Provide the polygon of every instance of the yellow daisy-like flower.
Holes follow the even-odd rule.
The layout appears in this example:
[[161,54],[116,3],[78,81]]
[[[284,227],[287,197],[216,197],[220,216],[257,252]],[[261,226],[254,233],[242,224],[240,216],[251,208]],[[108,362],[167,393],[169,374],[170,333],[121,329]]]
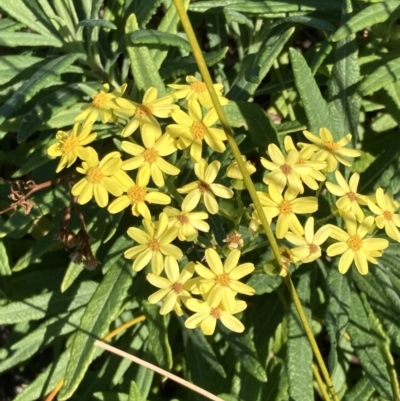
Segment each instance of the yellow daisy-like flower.
[[152,143],[151,142],[153,138],[149,138],[151,146],[146,148],[128,141],[123,141],[121,145],[123,150],[134,157],[123,162],[122,167],[123,170],[133,170],[139,168],[138,172],[146,176],[151,177],[154,182],[158,187],[162,187],[165,183],[163,173],[170,175],[175,175],[179,174],[180,170],[162,158],[176,152],[173,138],[166,134],[165,134]]
[[290,232],[287,233],[285,237],[288,241],[297,246],[289,251],[299,260],[303,263],[309,263],[315,260],[321,256],[321,245],[326,241],[330,234],[331,228],[327,225],[323,226],[314,234],[314,217],[309,217],[304,227],[304,236],[297,235]]
[[94,197],[97,204],[101,207],[106,207],[109,201],[109,193],[115,196],[120,196],[123,191],[118,181],[113,176],[120,168],[122,164],[121,156],[119,152],[112,152],[108,154],[100,161],[94,148],[87,148],[88,155],[81,167],[76,168],[78,172],[86,176],[78,182],[72,187],[71,191],[73,195],[78,197],[77,202],[82,205],[87,203]]
[[381,238],[364,238],[374,223],[374,216],[367,216],[364,221],[357,227],[356,217],[353,213],[349,212],[344,216],[347,232],[335,226],[331,225],[331,231],[330,236],[340,242],[338,242],[329,246],[326,253],[331,257],[342,254],[339,263],[339,269],[340,273],[345,274],[354,260],[356,267],[360,274],[365,275],[368,273],[368,262],[378,264],[376,257],[382,256],[382,250],[387,248],[389,244],[388,240]]
[[122,98],[115,99],[116,106],[114,112],[117,116],[131,119],[122,132],[122,137],[127,137],[134,133],[139,126],[141,132],[142,140],[146,148],[150,148],[156,139],[160,137],[162,133],[160,125],[156,118],[170,118],[172,110],[180,108],[176,105],[172,104],[175,99],[171,96],[167,96],[157,99],[158,93],[157,89],[151,86],[145,93],[141,104]]
[[[236,161],[233,161],[232,164],[227,167],[227,176],[230,178],[234,179],[243,180],[243,176],[240,170]],[[256,171],[256,167],[249,161],[247,161],[246,157],[242,155],[241,157],[245,164],[246,169],[249,173],[251,175],[255,173]]]
[[318,181],[322,182],[325,181],[326,177],[320,170],[326,169],[327,165],[326,161],[310,160],[315,153],[312,147],[305,147],[299,150],[295,146],[291,137],[287,135],[284,139],[284,146],[286,151],[289,152],[295,150],[299,152],[299,158],[296,163],[296,165],[301,165],[305,166],[310,167],[310,171],[306,174],[300,174],[301,181],[305,184],[310,188],[314,190],[318,190],[319,186]]
[[188,309],[196,313],[190,317],[185,322],[185,328],[193,329],[199,326],[205,335],[211,335],[214,333],[217,321],[218,319],[225,326],[233,332],[242,333],[246,327],[236,318],[232,315],[240,312],[247,308],[247,304],[243,301],[236,300],[235,303],[234,312],[230,313],[224,309],[222,305],[215,307],[211,307],[206,301],[202,301],[191,297],[185,304]]
[[[193,76],[187,76],[186,81],[188,85],[180,84],[171,84],[167,86],[177,90],[171,94],[177,99],[185,98],[189,101],[195,100],[200,102],[202,106],[208,109],[214,107],[209,93],[205,83],[197,79]],[[223,85],[224,84],[218,83],[213,85],[216,92],[221,105],[226,105],[230,101],[222,95]]]
[[188,194],[185,198],[182,204],[182,210],[191,211],[197,206],[202,197],[207,210],[211,214],[216,214],[219,208],[215,196],[218,196],[227,199],[232,198],[234,194],[232,190],[220,184],[214,183],[220,169],[221,163],[218,161],[214,161],[209,164],[204,159],[200,159],[199,163],[195,163],[194,170],[195,174],[199,180],[185,185],[181,188],[177,189],[178,192],[182,194]]
[[235,297],[237,293],[253,296],[255,292],[253,288],[239,281],[240,279],[254,271],[254,264],[250,263],[238,264],[241,254],[240,250],[232,250],[229,254],[224,264],[222,264],[221,258],[214,249],[208,248],[205,252],[205,256],[209,269],[200,263],[196,263],[195,268],[196,272],[202,279],[199,283],[199,289],[201,294],[207,294],[207,303],[212,307],[216,307],[220,305],[230,313],[234,313],[235,309]]
[[161,289],[154,293],[147,299],[151,304],[155,304],[164,299],[160,311],[161,316],[170,313],[173,308],[178,316],[182,316],[183,312],[181,308],[181,301],[186,302],[191,296],[185,287],[186,282],[193,276],[194,270],[194,263],[190,262],[180,271],[177,260],[170,256],[165,257],[165,270],[167,278],[151,273],[147,274],[147,280],[154,286]]
[[112,120],[114,116],[113,111],[115,107],[113,100],[121,97],[124,93],[128,84],[124,84],[114,91],[108,94],[110,87],[108,84],[104,84],[100,90],[96,95],[92,96],[92,102],[88,105],[83,106],[82,109],[83,110],[79,115],[75,117],[75,121],[79,122],[83,122],[84,126],[93,124],[97,120],[99,116],[103,124],[105,124]]
[[199,162],[202,155],[202,146],[203,140],[215,151],[221,153],[226,150],[225,144],[222,142],[226,140],[226,135],[222,129],[211,127],[217,122],[218,117],[214,109],[208,111],[206,115],[203,117],[200,104],[196,101],[192,101],[188,103],[188,114],[180,110],[175,110],[170,117],[178,124],[171,124],[167,126],[166,130],[172,137],[177,138],[176,145],[178,149],[184,149],[190,146],[190,155],[195,162]]
[[276,227],[276,236],[280,239],[285,237],[289,229],[295,234],[303,235],[304,231],[302,226],[297,218],[296,214],[305,214],[314,213],[318,208],[318,202],[316,197],[305,197],[297,198],[297,194],[289,189],[286,190],[283,196],[272,182],[269,186],[269,194],[261,192],[257,192],[265,214],[268,219],[271,219],[278,216]]
[[138,271],[142,270],[147,265],[151,262],[152,273],[156,275],[160,275],[164,268],[164,256],[170,256],[179,261],[183,256],[182,252],[177,246],[170,244],[177,237],[178,228],[174,227],[168,228],[168,217],[165,213],[161,213],[158,222],[154,223],[147,219],[143,219],[144,231],[134,227],[130,227],[127,232],[130,237],[139,244],[125,251],[124,256],[128,259],[135,259],[132,266],[133,270]]
[[181,211],[175,208],[171,207],[165,207],[164,212],[169,216],[169,227],[173,226],[178,227],[178,239],[181,241],[194,241],[192,240],[198,236],[198,230],[205,232],[208,232],[210,228],[207,222],[203,221],[208,219],[208,214],[204,212],[192,212],[184,210]]
[[297,144],[302,148],[305,147],[309,147],[316,152],[312,159],[327,162],[327,171],[330,172],[335,171],[339,162],[346,166],[351,166],[350,161],[345,157],[359,157],[362,152],[358,150],[344,147],[350,142],[352,135],[348,134],[335,143],[332,134],[328,129],[323,127],[319,132],[320,137],[317,136],[306,130],[302,132],[305,136],[312,144],[301,143]]
[[155,204],[166,205],[171,203],[171,198],[166,194],[159,192],[148,192],[147,187],[149,181],[149,177],[139,171],[136,178],[136,182],[129,177],[124,171],[120,170],[114,175],[114,179],[119,182],[120,185],[125,193],[117,198],[109,205],[108,210],[111,214],[118,213],[131,205],[131,211],[134,216],[138,216],[140,215],[147,219],[151,220],[151,216],[150,211],[146,203]]
[[368,206],[373,213],[376,214],[375,221],[378,228],[382,229],[384,228],[387,235],[391,238],[395,240],[400,242],[400,233],[398,227],[400,227],[400,215],[395,213],[398,207],[398,206],[392,197],[387,193],[385,194],[382,188],[378,188],[376,191],[376,203],[375,203],[368,199]]
[[338,208],[341,215],[345,212],[350,211],[356,215],[358,221],[361,222],[363,221],[365,217],[360,205],[367,205],[367,197],[363,195],[357,193],[358,186],[360,177],[358,173],[354,173],[350,178],[348,184],[345,179],[339,170],[335,170],[335,175],[338,185],[328,182],[325,183],[328,190],[333,194],[341,197],[337,200],[336,205]]
[[308,175],[312,169],[305,164],[298,164],[298,162],[300,155],[298,151],[294,149],[290,150],[287,156],[285,157],[278,147],[274,144],[270,144],[268,147],[268,154],[272,161],[269,161],[261,156],[261,163],[265,168],[271,172],[266,175],[263,180],[268,185],[273,182],[281,194],[286,186],[295,193],[304,193],[304,189],[301,178],[302,175]]
[[96,133],[91,133],[92,125],[86,125],[84,128],[80,123],[75,123],[71,131],[67,132],[61,131],[61,130],[56,133],[57,143],[51,145],[47,151],[48,155],[52,157],[57,157],[61,156],[61,158],[56,169],[56,173],[60,172],[63,168],[69,167],[75,162],[78,157],[83,160],[88,157],[87,149],[84,146],[94,141],[97,135]]

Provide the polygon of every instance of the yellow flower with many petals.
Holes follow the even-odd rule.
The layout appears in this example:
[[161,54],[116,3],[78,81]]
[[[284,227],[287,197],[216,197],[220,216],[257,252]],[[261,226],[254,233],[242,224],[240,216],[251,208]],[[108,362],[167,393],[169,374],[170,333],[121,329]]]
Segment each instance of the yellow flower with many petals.
[[327,162],[327,171],[330,172],[335,171],[339,162],[346,166],[351,166],[351,164],[347,157],[358,157],[361,155],[361,151],[345,147],[350,141],[353,135],[348,134],[335,143],[331,133],[327,128],[321,128],[319,133],[320,137],[317,136],[306,130],[302,132],[305,136],[312,144],[301,143],[297,144],[301,147],[309,147],[316,152],[312,159]]
[[326,225],[321,227],[315,234],[314,231],[314,217],[309,217],[304,227],[304,236],[297,235],[290,232],[287,233],[285,237],[288,241],[297,246],[289,251],[299,260],[303,263],[309,263],[315,260],[321,256],[321,245],[326,241],[330,234],[330,226]]
[[132,267],[134,271],[140,271],[151,262],[152,273],[156,275],[160,275],[164,268],[164,256],[170,256],[179,261],[183,256],[182,252],[177,246],[170,244],[177,236],[178,229],[175,227],[168,228],[168,217],[165,213],[161,213],[158,222],[154,223],[148,219],[143,219],[144,231],[134,227],[129,228],[127,232],[130,237],[139,244],[125,251],[124,256],[128,259],[135,259]]
[[320,170],[326,169],[327,165],[326,161],[310,160],[314,154],[313,148],[309,147],[305,147],[299,150],[295,146],[291,137],[287,135],[284,139],[284,146],[286,151],[289,152],[295,150],[299,152],[299,158],[296,163],[296,165],[301,165],[305,166],[310,167],[310,171],[306,174],[300,174],[301,181],[305,184],[310,188],[314,190],[318,190],[319,186],[318,181],[322,182],[325,181],[326,177]]
[[202,146],[203,140],[215,151],[221,153],[226,150],[225,144],[222,142],[226,140],[226,135],[222,129],[212,127],[219,119],[215,110],[211,110],[203,117],[200,105],[197,101],[192,101],[188,103],[188,115],[181,110],[175,110],[170,117],[178,124],[171,124],[167,126],[166,130],[172,137],[177,138],[176,145],[178,149],[184,149],[190,146],[190,155],[195,162],[199,161],[202,155]]
[[348,184],[342,174],[337,170],[335,173],[336,180],[339,185],[327,182],[325,184],[328,190],[333,194],[341,197],[337,200],[336,205],[338,208],[341,215],[345,212],[350,211],[356,215],[358,221],[361,222],[363,221],[365,217],[360,205],[367,205],[367,197],[363,195],[357,193],[358,186],[360,177],[358,173],[354,173],[350,178]]
[[174,166],[162,158],[176,152],[173,138],[166,134],[165,134],[152,143],[150,138],[151,146],[146,148],[128,141],[123,141],[121,145],[123,150],[134,157],[124,161],[122,165],[122,170],[133,170],[139,168],[138,174],[139,173],[145,176],[151,177],[154,182],[158,187],[162,187],[165,183],[163,173],[173,176],[179,174],[180,169]]
[[151,304],[155,304],[164,299],[160,311],[161,316],[170,313],[173,308],[178,316],[182,316],[183,314],[180,304],[182,300],[184,304],[191,296],[185,287],[186,282],[193,276],[194,270],[194,262],[189,262],[180,273],[178,262],[172,257],[168,255],[165,259],[165,270],[167,278],[151,273],[147,274],[147,279],[153,286],[161,288],[147,299]]
[[155,140],[159,138],[162,133],[160,125],[156,118],[170,118],[172,110],[180,108],[176,105],[172,104],[175,99],[171,96],[167,96],[157,99],[158,93],[157,89],[151,86],[145,93],[141,104],[134,102],[130,100],[121,98],[115,99],[115,108],[114,112],[117,116],[131,119],[122,132],[122,137],[127,137],[134,133],[139,126],[140,128],[143,143],[147,147],[151,147]]
[[388,240],[381,238],[365,238],[368,232],[371,228],[374,222],[373,216],[368,216],[358,227],[355,215],[349,211],[344,216],[347,232],[335,226],[331,225],[331,231],[330,236],[340,242],[338,242],[329,246],[326,253],[331,257],[342,254],[339,263],[339,269],[340,273],[345,274],[354,260],[356,267],[360,274],[365,275],[368,273],[368,262],[378,264],[376,257],[382,256],[382,250],[387,248],[389,244]]
[[192,212],[184,210],[181,211],[175,208],[167,206],[163,211],[168,215],[169,219],[169,227],[173,226],[178,227],[178,239],[181,241],[193,241],[198,234],[198,230],[205,232],[208,232],[210,228],[207,222],[203,221],[208,218],[208,214],[204,212]]
[[214,161],[209,164],[203,158],[197,163],[195,164],[194,169],[196,175],[199,180],[185,185],[177,190],[180,194],[187,194],[182,204],[182,210],[191,211],[197,206],[202,197],[207,210],[211,214],[216,214],[219,208],[215,196],[217,196],[228,199],[233,197],[233,191],[223,185],[214,183],[219,171],[221,164],[219,161]]
[[385,194],[382,188],[378,188],[376,191],[376,203],[375,203],[368,199],[368,206],[373,213],[376,214],[375,221],[378,228],[382,229],[384,228],[387,235],[391,238],[395,240],[400,242],[400,233],[398,227],[400,227],[400,215],[395,213],[398,207],[398,206],[392,197],[387,193]]
[[70,167],[75,162],[78,157],[83,160],[88,157],[87,150],[84,146],[94,141],[97,135],[96,133],[91,133],[92,125],[86,125],[84,128],[80,123],[76,123],[70,132],[59,131],[56,133],[57,143],[53,144],[49,147],[47,152],[49,156],[54,157],[62,156],[56,169],[56,174],[66,167]]
[[199,263],[195,264],[195,269],[198,275],[203,279],[199,281],[199,289],[201,294],[206,294],[208,304],[212,307],[216,307],[220,305],[230,313],[234,313],[236,305],[235,302],[235,297],[237,293],[248,295],[254,295],[255,291],[253,288],[239,281],[240,279],[254,271],[254,264],[250,263],[238,264],[241,254],[240,250],[232,250],[229,254],[224,264],[222,264],[221,259],[217,252],[214,249],[210,248],[205,251],[205,257],[209,268],[206,268],[203,264]]
[[96,95],[92,96],[92,102],[88,105],[83,106],[82,109],[83,110],[79,115],[75,117],[75,121],[79,122],[83,122],[84,126],[93,124],[97,120],[99,116],[103,124],[106,124],[114,118],[113,110],[115,107],[113,100],[121,97],[124,93],[126,89],[127,83],[121,86],[113,92],[109,93],[110,86],[108,84],[104,84],[100,90]]
[[297,198],[297,193],[295,193],[289,189],[286,190],[283,196],[278,190],[276,186],[272,183],[269,186],[269,193],[257,192],[260,201],[267,219],[271,220],[273,218],[278,216],[276,227],[276,235],[279,239],[284,238],[288,231],[290,229],[294,234],[303,235],[304,231],[302,226],[297,218],[296,214],[305,214],[314,213],[318,208],[318,202],[316,197],[305,197]]
[[166,194],[157,191],[153,192],[148,192],[147,187],[149,181],[149,177],[139,172],[136,178],[136,182],[129,177],[124,171],[120,170],[114,176],[115,180],[119,182],[120,185],[125,193],[117,198],[109,205],[108,210],[111,214],[118,213],[131,205],[131,211],[134,216],[142,216],[146,219],[151,219],[150,211],[146,203],[155,204],[166,205],[171,203],[171,198]]
[[225,326],[233,332],[242,333],[246,327],[236,318],[232,315],[240,312],[247,308],[247,304],[243,301],[236,300],[235,303],[234,312],[230,313],[224,309],[222,305],[215,307],[211,307],[207,302],[192,298],[186,301],[186,306],[190,311],[197,312],[185,321],[185,328],[193,329],[199,326],[205,335],[211,335],[214,333],[217,321],[218,319]]
[[[205,83],[197,79],[193,76],[187,76],[186,81],[188,85],[180,84],[171,84],[167,86],[177,90],[171,94],[174,98],[179,99],[185,98],[189,101],[199,101],[202,106],[208,109],[214,107],[209,93]],[[223,86],[221,83],[213,84],[213,86],[216,92],[221,105],[225,105],[229,102],[227,98],[223,97],[222,92]]]
[[108,154],[100,161],[94,148],[87,148],[88,155],[81,167],[76,168],[78,172],[86,176],[78,182],[72,187],[71,191],[73,195],[78,197],[77,202],[82,205],[87,203],[94,197],[97,204],[101,207],[106,207],[109,201],[109,193],[115,196],[120,196],[123,191],[118,181],[113,176],[120,168],[122,164],[121,156],[119,152],[112,152]]
[[[240,170],[236,161],[233,161],[232,164],[227,167],[227,177],[239,180],[243,180],[243,176]],[[246,168],[250,175],[254,174],[256,171],[256,167],[249,161],[247,161],[246,157],[242,155],[243,156],[241,156]]]

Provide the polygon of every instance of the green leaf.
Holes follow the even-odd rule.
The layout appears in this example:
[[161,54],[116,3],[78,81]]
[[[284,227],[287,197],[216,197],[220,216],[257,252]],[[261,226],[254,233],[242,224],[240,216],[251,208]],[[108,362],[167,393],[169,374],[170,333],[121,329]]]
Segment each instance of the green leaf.
[[[234,100],[246,100],[253,95],[260,84],[271,68],[275,59],[279,56],[283,48],[294,32],[296,28],[283,26],[282,30],[275,35],[269,38],[260,48],[257,54],[251,54],[245,57],[240,73],[238,75],[236,83],[231,88],[227,95],[228,98]],[[245,78],[249,75],[248,70],[254,68],[254,65],[258,66],[258,71],[257,76],[252,78],[257,82],[250,82]]]
[[134,45],[130,43],[130,34],[138,30],[139,29],[136,17],[133,13],[128,18],[125,29],[128,55],[130,60],[132,73],[137,87],[140,91],[144,91],[151,87],[157,88],[159,97],[165,96],[165,87],[162,79],[150,55],[148,47]]
[[331,344],[329,356],[329,369],[332,375],[333,375],[337,366],[337,346],[346,329],[349,317],[351,303],[349,282],[347,276],[340,273],[335,265],[329,270],[327,281],[328,300],[325,317],[326,326]]
[[80,55],[75,54],[64,55],[50,61],[44,66],[39,69],[29,80],[25,81],[22,85],[0,108],[0,124],[12,113],[17,110],[26,102],[42,89],[60,76]]
[[20,46],[39,47],[54,47],[58,48],[62,47],[63,43],[59,40],[53,37],[47,36],[43,36],[38,34],[25,32],[2,32],[0,36],[0,46],[11,47],[11,48]]
[[0,242],[0,276],[7,276],[12,274],[12,272],[9,263],[7,252],[6,248],[3,242]]
[[[144,2],[140,0],[135,0],[131,2],[129,7],[125,12],[126,16],[133,13],[136,14],[137,20],[139,24],[140,28],[145,28],[147,24],[150,20],[156,13],[157,7],[161,4],[161,0],[148,0]],[[168,7],[174,7],[172,4]]]
[[[290,309],[290,313],[288,319],[287,365],[289,386],[289,392],[290,398],[296,401],[308,401],[314,399],[313,384],[313,376],[311,367],[313,357],[312,350],[305,333],[296,309],[292,302]],[[311,285],[310,274],[302,274],[297,287],[298,294],[304,309],[308,321],[311,321],[311,310],[303,305],[309,304],[311,291],[310,293]]]
[[21,301],[13,302],[5,306],[0,306],[0,324],[12,324],[21,322],[41,319],[46,316],[50,316],[69,311],[75,310],[88,302],[97,287],[97,283],[90,281],[85,281],[74,287],[64,294],[54,292],[50,292],[34,296]]
[[26,78],[27,79],[38,69],[37,67],[46,62],[44,58],[37,57],[25,55],[3,55],[0,59],[0,85],[6,84],[12,80],[16,77],[22,80]]
[[130,385],[128,401],[145,401],[141,394],[139,389],[135,382],[133,381],[131,381]]
[[368,377],[364,376],[357,382],[355,386],[352,387],[350,391],[346,393],[345,398],[344,396],[343,401],[369,401],[372,395],[375,391],[375,387]]
[[376,24],[384,22],[390,18],[396,19],[396,18],[400,13],[400,6],[398,0],[388,0],[386,1],[370,5],[354,16],[347,22],[338,29],[332,37],[332,41],[338,41],[343,39],[349,35],[370,27]]
[[65,376],[65,381],[59,395],[59,400],[65,400],[72,396],[85,374],[91,362],[96,349],[94,344],[94,340],[101,338],[106,334],[111,322],[114,321],[120,312],[121,305],[126,297],[129,288],[132,282],[132,273],[126,267],[125,259],[121,258],[107,273],[90,300],[82,317],[80,324],[80,330],[74,337],[71,349],[71,357],[68,363]]
[[158,305],[153,305],[146,301],[142,301],[142,305],[147,318],[146,321],[149,331],[149,341],[152,354],[157,362],[157,365],[165,369],[170,370],[172,367],[172,354],[167,331],[167,316],[160,315],[160,310]]
[[297,16],[291,16],[284,18],[280,19],[271,26],[272,28],[283,23],[291,23],[300,24],[312,27],[318,30],[333,31],[337,28],[334,25],[328,22],[318,18],[312,17],[305,15],[301,15]]
[[253,274],[250,278],[247,283],[250,286],[255,289],[256,295],[261,295],[266,293],[270,293],[276,290],[282,283],[282,279],[279,275],[257,274]]
[[264,152],[270,143],[274,143],[279,146],[278,136],[275,125],[273,123],[270,118],[260,106],[255,103],[251,103],[242,101],[230,101],[224,108],[230,126],[236,128],[243,127],[249,131],[249,135],[254,144],[259,148],[260,152]]
[[392,394],[390,382],[385,362],[376,344],[374,336],[371,334],[371,330],[366,312],[360,299],[357,293],[352,291],[351,296],[352,304],[350,312],[350,320],[348,326],[348,331],[351,339],[351,343],[356,353],[359,358],[364,371],[366,375],[382,396],[392,400]]
[[101,19],[86,19],[81,21],[80,21],[77,26],[78,27],[82,27],[82,28],[86,27],[90,28],[99,27],[113,30],[117,29],[117,26],[112,22],[107,20]]
[[147,29],[149,30],[137,30],[130,34],[130,39],[133,44],[138,45],[155,45],[156,47],[163,46],[173,46],[178,47],[191,53],[191,47],[187,39],[185,39],[178,35],[173,34],[166,32],[160,32],[162,31]]

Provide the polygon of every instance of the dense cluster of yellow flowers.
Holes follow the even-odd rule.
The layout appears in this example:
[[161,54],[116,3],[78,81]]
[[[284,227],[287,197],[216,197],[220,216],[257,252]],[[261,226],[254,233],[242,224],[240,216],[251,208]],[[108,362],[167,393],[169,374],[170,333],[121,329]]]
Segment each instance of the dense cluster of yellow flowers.
[[[189,75],[186,85],[169,85],[172,91],[159,99],[156,88],[148,88],[140,104],[123,97],[126,84],[110,93],[108,85],[104,85],[75,119],[75,124],[70,132],[59,131],[56,135],[57,141],[49,147],[48,154],[53,157],[61,157],[56,172],[69,167],[79,159],[82,165],[75,170],[83,176],[70,190],[79,204],[86,204],[93,198],[100,208],[106,208],[110,214],[118,213],[130,206],[132,215],[142,217],[143,228],[129,227],[127,234],[137,244],[124,252],[125,258],[132,260],[132,270],[140,271],[149,265],[151,270],[146,279],[159,289],[148,298],[151,303],[162,303],[160,314],[166,314],[174,310],[179,316],[183,315],[182,305],[194,313],[184,322],[187,328],[200,327],[206,335],[214,333],[217,320],[233,331],[242,333],[244,326],[234,315],[246,309],[246,302],[235,299],[238,294],[253,295],[255,290],[239,280],[255,271],[252,263],[239,263],[243,241],[238,233],[231,233],[227,239],[226,259],[222,262],[220,253],[211,247],[205,248],[204,259],[208,264],[189,262],[181,268],[178,262],[184,258],[182,250],[172,241],[196,241],[199,231],[209,233],[208,217],[219,212],[218,198],[231,199],[234,195],[234,190],[216,182],[222,166],[219,160],[207,161],[208,155],[213,152],[222,153],[226,150],[224,131],[217,126],[218,120],[205,84]],[[288,135],[284,141],[285,154],[274,144],[269,145],[267,151],[269,159],[261,157],[261,164],[268,170],[263,179],[269,191],[258,193],[266,217],[273,225],[277,238],[295,245],[289,251],[288,263],[310,263],[322,255],[321,246],[330,238],[338,241],[329,245],[326,250],[328,256],[342,255],[339,264],[340,272],[345,273],[353,262],[361,274],[368,273],[368,262],[374,263],[388,245],[387,239],[368,236],[374,229],[374,224],[394,240],[400,241],[400,217],[396,212],[399,204],[380,188],[370,197],[357,193],[359,174],[353,174],[347,182],[338,169],[338,163],[351,167],[350,158],[359,156],[362,152],[346,147],[351,138],[350,133],[335,143],[328,129],[322,127],[318,136],[304,130],[304,135],[312,143],[298,143],[296,147]],[[302,226],[297,215],[309,215],[318,210],[318,198],[314,196],[301,196],[307,191],[321,192],[327,173],[335,171],[336,183],[326,182],[325,189],[337,197],[337,215],[344,219],[346,231],[332,224],[320,225],[310,215]],[[112,151],[101,158],[93,147],[87,146],[100,137],[91,131],[97,120],[118,125],[123,139],[120,144],[121,151]],[[165,181],[171,183],[182,170],[168,160],[178,151],[184,151],[179,155],[189,161],[197,180],[186,184],[172,192]],[[226,170],[226,175],[237,181],[243,178],[234,161]],[[249,230],[256,232],[260,223],[257,213],[253,212]],[[214,84],[221,104],[225,105],[229,102],[222,94],[222,84]],[[151,210],[151,204],[164,205],[163,211],[157,218]],[[243,157],[247,169],[251,175],[256,172],[256,167]],[[173,200],[180,205],[180,209],[170,206]],[[168,119],[161,125],[159,119]],[[281,275],[288,273],[284,268]]]

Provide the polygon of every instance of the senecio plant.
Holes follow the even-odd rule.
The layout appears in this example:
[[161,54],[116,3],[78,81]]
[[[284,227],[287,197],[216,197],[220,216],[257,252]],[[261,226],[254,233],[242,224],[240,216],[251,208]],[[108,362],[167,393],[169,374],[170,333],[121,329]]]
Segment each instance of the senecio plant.
[[[3,0],[0,5],[0,73],[0,108],[1,172],[0,315],[1,333],[0,372],[9,371],[9,380],[19,393],[6,390],[18,401],[83,399],[118,400],[186,400],[198,396],[180,386],[168,386],[152,371],[97,350],[107,342],[196,384],[202,395],[215,400],[239,401],[284,400],[399,400],[400,308],[400,209],[399,148],[400,83],[396,19],[400,14],[397,0],[376,2],[341,0],[318,4],[314,1],[135,1]],[[37,369],[33,357],[43,351],[44,357]],[[15,379],[18,366],[23,379],[21,384]]]

